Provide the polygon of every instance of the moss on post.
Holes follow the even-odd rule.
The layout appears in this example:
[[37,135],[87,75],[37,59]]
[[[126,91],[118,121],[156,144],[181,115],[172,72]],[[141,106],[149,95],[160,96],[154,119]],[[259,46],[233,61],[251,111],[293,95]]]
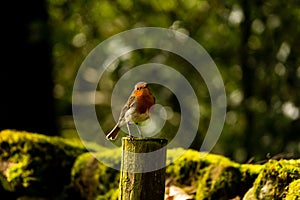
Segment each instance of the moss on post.
[[122,161],[121,166],[120,189],[120,200],[135,200],[137,199],[142,200],[152,198],[150,199],[162,200],[164,199],[165,185],[165,173],[166,153],[166,149],[167,140],[163,139],[149,138],[136,138],[131,141],[128,137],[122,139]]

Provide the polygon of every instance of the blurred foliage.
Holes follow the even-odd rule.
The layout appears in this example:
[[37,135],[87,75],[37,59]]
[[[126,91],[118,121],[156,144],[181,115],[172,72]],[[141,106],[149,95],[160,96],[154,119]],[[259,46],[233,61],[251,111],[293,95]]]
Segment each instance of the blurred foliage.
[[[242,163],[254,155],[256,160],[265,158],[269,154],[273,155],[283,152],[292,152],[299,155],[300,149],[300,110],[300,56],[300,2],[295,0],[282,1],[278,0],[254,1],[242,1],[235,0],[225,1],[215,0],[211,1],[201,0],[166,0],[162,1],[152,0],[133,1],[129,0],[72,0],[48,0],[49,24],[52,31],[55,88],[54,93],[57,103],[57,111],[61,119],[62,132],[73,129],[71,114],[71,96],[73,84],[77,71],[87,54],[102,41],[120,32],[137,27],[147,27],[151,26],[169,28],[183,32],[193,38],[207,50],[217,65],[221,73],[225,84],[228,101],[227,116],[223,132],[213,151],[229,156]],[[100,81],[96,97],[99,120],[105,132],[114,126],[110,105],[110,97],[115,82],[127,71],[135,66],[152,61],[158,62],[173,67],[180,72],[189,80],[195,91],[200,102],[201,120],[199,127],[199,135],[193,143],[192,148],[199,149],[210,120],[210,98],[206,87],[200,75],[193,73],[193,68],[185,61],[170,53],[154,50],[143,50],[134,52],[129,56],[119,61],[113,70],[105,72]],[[178,120],[179,110],[176,106],[175,98],[171,93],[153,88],[157,100],[170,107],[174,114],[162,131],[169,132],[178,126]]]

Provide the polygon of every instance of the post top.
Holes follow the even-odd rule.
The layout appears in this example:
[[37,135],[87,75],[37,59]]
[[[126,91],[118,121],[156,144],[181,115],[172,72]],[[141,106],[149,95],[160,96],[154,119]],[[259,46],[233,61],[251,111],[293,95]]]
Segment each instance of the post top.
[[132,139],[129,137],[123,137],[122,140],[125,141],[140,142],[157,142],[165,144],[167,144],[168,140],[163,138],[132,138]]

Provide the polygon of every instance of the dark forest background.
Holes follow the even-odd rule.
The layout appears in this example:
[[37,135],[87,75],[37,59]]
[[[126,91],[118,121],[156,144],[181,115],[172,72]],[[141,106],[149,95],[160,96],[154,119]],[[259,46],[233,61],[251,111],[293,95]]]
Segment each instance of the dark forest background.
[[[213,152],[222,154],[243,163],[253,156],[256,161],[282,153],[292,153],[298,158],[300,154],[300,7],[300,2],[295,0],[282,1],[278,0],[255,1],[239,0],[222,1],[218,0],[209,1],[203,0],[166,0],[162,1],[152,0],[135,1],[131,0],[40,0],[18,1],[6,1],[2,3],[1,21],[2,43],[2,65],[0,69],[0,129],[13,129],[30,131],[50,135],[60,135],[66,137],[76,137],[76,131],[72,118],[72,88],[77,71],[87,54],[102,41],[120,32],[137,27],[153,26],[174,29],[187,34],[204,47],[218,66],[224,81],[228,102],[226,121],[222,134]],[[199,134],[191,147],[198,150],[210,120],[210,101],[205,84],[198,84],[202,81],[189,72],[189,67],[183,67],[183,61],[161,51],[139,51],[129,58],[118,63],[114,71],[107,72],[99,87],[98,93],[101,97],[96,105],[105,129],[109,130],[114,124],[110,108],[110,97],[114,84],[125,71],[139,64],[146,63],[160,55],[165,57],[163,64],[171,65],[185,75],[194,88],[200,101],[201,118]],[[174,97],[170,94],[167,99],[171,107]],[[170,121],[169,130],[173,127]],[[179,114],[174,107],[173,112]],[[158,93],[156,99],[161,99]]]

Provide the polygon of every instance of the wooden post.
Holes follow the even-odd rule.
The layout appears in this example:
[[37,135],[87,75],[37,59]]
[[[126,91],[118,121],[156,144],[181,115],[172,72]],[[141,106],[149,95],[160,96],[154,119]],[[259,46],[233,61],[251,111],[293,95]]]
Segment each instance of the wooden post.
[[120,194],[119,199],[122,200],[150,200],[148,199],[163,200],[164,199],[165,185],[165,174],[167,141],[166,139],[150,138],[135,138],[131,141],[127,136],[122,139],[122,159],[121,166],[120,189]]

